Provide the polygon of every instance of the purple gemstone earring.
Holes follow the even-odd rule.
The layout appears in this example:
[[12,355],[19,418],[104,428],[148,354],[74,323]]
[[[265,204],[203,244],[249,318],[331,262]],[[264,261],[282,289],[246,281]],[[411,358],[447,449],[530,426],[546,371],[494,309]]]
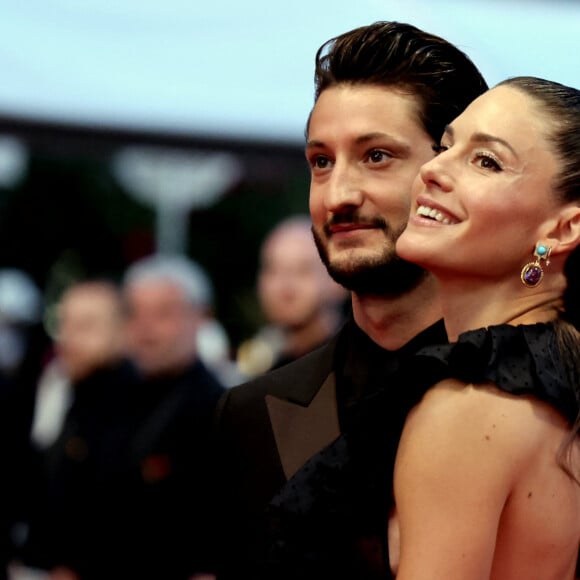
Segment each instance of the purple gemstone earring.
[[544,276],[544,272],[541,266],[541,260],[546,260],[546,266],[550,264],[549,257],[551,253],[551,248],[545,244],[538,242],[534,252],[535,261],[527,263],[523,268],[521,272],[521,281],[526,287],[533,288],[540,284]]

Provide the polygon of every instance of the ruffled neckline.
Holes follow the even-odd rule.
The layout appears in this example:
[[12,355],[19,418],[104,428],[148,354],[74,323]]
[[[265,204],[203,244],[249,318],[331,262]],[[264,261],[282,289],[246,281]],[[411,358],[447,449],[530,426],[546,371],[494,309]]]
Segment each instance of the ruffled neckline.
[[[554,406],[572,423],[576,418],[579,408],[575,391],[568,378],[567,362],[563,360],[558,344],[554,323],[538,323],[530,325],[497,325],[470,331],[461,334],[456,342],[443,345],[425,347],[418,352],[412,364],[416,368],[423,366],[430,367],[435,360],[442,366],[439,371],[441,378],[447,377],[454,378],[473,384],[492,382],[501,390],[516,395],[532,395]],[[433,380],[432,370],[423,380]]]

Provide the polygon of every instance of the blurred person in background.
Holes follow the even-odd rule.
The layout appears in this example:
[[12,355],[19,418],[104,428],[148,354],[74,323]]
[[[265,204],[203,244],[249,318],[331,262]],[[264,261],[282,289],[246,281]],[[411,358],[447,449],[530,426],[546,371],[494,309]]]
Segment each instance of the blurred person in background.
[[225,388],[200,359],[198,348],[198,334],[207,318],[212,293],[210,281],[205,273],[195,262],[179,255],[155,255],[141,259],[129,267],[124,277],[123,292],[127,315],[127,334],[129,354],[142,376],[133,403],[139,421],[130,450],[132,463],[136,468],[131,503],[134,511],[131,538],[135,549],[134,560],[139,566],[133,570],[134,577],[180,579],[204,572],[204,539],[206,523],[213,517],[211,495],[215,488],[213,471],[209,466],[213,459],[210,444],[210,429],[216,405]]
[[238,367],[247,378],[284,365],[319,347],[334,335],[343,321],[344,307],[348,294],[345,289],[332,280],[320,258],[312,235],[310,218],[305,215],[296,215],[288,218],[277,224],[268,234],[262,244],[257,285],[258,298],[266,323],[256,336],[242,344],[238,351]]
[[[138,375],[126,358],[123,308],[120,291],[113,283],[105,280],[93,280],[73,284],[63,294],[56,308],[55,361],[70,390],[68,403],[62,401],[56,406],[47,399],[39,386],[32,437],[38,455],[35,493],[29,499],[28,534],[19,552],[19,559],[27,567],[48,570],[54,578],[96,578],[109,571],[106,564],[116,551],[120,538],[115,534],[116,520],[122,512],[128,460],[127,450],[133,424],[129,395]],[[45,425],[52,420],[43,416],[56,410],[59,417],[66,404],[63,424],[53,419],[49,430]],[[14,577],[24,576],[25,568],[15,566]],[[50,388],[50,380],[45,380],[43,388]]]
[[0,579],[6,577],[8,562],[12,559],[14,547],[13,534],[16,523],[22,519],[25,508],[25,483],[29,481],[28,473],[32,456],[29,444],[29,433],[31,425],[36,385],[50,342],[41,324],[43,296],[40,289],[26,272],[15,268],[0,269],[0,453],[3,463],[3,500],[0,509]]
[[198,334],[211,299],[211,287],[204,271],[182,256],[150,256],[130,266],[125,274],[121,293],[109,285],[94,283],[77,285],[66,292],[59,306],[56,348],[59,363],[73,384],[74,399],[58,439],[44,452],[45,498],[31,519],[29,538],[22,551],[22,559],[29,566],[49,570],[53,580],[83,580],[141,578],[176,580],[203,578],[203,557],[196,534],[204,534],[204,523],[211,515],[212,476],[209,468],[210,448],[207,439],[214,408],[224,389],[198,358]]
[[199,360],[227,386],[238,380],[230,356],[230,345],[229,338],[224,328],[214,315],[214,295],[212,282],[203,268],[196,262],[183,256],[173,255],[157,255],[147,257],[133,264],[125,275],[125,293],[129,310],[129,346],[132,358],[145,376],[150,377],[177,374]]
[[75,284],[64,293],[58,309],[58,329],[56,345],[56,353],[66,375],[75,383],[85,380],[97,370],[116,365],[125,358],[126,351],[123,308],[119,289],[111,283],[104,281],[90,281]]
[[54,356],[45,366],[37,388],[36,399],[31,435],[33,445],[39,449],[46,448],[54,442],[61,430],[66,413],[72,401],[72,385],[87,378],[96,370],[120,359],[124,354],[124,337],[122,307],[119,290],[113,283],[107,280],[94,280],[73,283],[62,295],[53,310],[54,316],[47,316],[49,331],[54,337]]

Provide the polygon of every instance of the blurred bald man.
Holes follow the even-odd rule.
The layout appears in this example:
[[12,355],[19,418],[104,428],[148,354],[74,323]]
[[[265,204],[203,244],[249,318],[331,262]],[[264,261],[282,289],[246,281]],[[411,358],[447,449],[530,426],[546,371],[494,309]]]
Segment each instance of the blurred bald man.
[[257,288],[259,301],[266,324],[255,337],[241,346],[238,359],[242,371],[250,377],[289,363],[320,346],[336,333],[343,319],[343,306],[348,294],[346,290],[333,281],[320,259],[311,231],[311,219],[307,216],[297,215],[286,219],[275,226],[266,237],[261,248]]
[[215,487],[210,433],[214,410],[225,389],[203,361],[198,348],[198,334],[213,302],[213,286],[209,277],[200,264],[183,255],[157,254],[145,257],[130,266],[123,277],[123,293],[127,316],[128,351],[142,378],[135,396],[135,407],[139,416],[139,426],[132,441],[132,460],[136,467],[135,482],[130,503],[134,513],[130,529],[132,541],[124,556],[126,575],[122,578],[151,578],[167,580],[183,580],[206,572],[204,545],[205,526],[213,517],[212,493]]

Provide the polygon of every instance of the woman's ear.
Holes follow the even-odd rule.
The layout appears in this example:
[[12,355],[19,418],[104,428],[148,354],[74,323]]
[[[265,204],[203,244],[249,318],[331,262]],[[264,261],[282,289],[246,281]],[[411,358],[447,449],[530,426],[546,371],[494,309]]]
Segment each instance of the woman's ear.
[[576,247],[580,245],[580,206],[576,205],[568,205],[563,207],[559,214],[558,219],[555,225],[550,231],[546,237],[551,248],[552,255],[563,253],[570,252]]

